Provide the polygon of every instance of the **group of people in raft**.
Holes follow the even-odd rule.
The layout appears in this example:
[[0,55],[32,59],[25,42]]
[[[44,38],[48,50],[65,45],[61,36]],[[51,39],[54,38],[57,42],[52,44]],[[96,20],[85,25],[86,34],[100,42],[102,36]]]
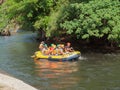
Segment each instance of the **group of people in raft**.
[[42,41],[39,46],[40,51],[45,55],[62,55],[73,51],[75,50],[71,47],[71,43],[69,42],[66,43],[66,45],[62,44],[57,44],[59,45],[52,44],[49,46],[43,41]]

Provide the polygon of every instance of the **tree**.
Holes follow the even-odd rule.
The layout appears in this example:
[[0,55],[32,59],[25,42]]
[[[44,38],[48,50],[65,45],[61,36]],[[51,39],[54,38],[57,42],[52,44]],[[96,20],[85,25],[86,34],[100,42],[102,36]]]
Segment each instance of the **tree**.
[[92,37],[97,38],[101,38],[105,36],[107,36],[107,38],[108,40],[118,42],[120,39],[120,6],[120,1],[118,0],[112,1],[114,0],[90,0],[89,2],[73,3],[69,4],[64,11],[64,13],[67,13],[67,15],[64,15],[64,21],[61,21],[60,26],[61,24],[61,28],[65,29],[67,34],[70,34],[75,35],[80,39],[88,39],[88,40]]
[[91,40],[91,38],[104,38],[110,41],[111,42],[119,42],[120,40],[120,1],[118,0],[73,0],[40,0],[7,0],[7,1],[3,3],[0,7],[0,28],[4,28],[4,27],[12,22],[15,22],[21,25],[22,28],[28,28],[25,30],[30,30],[28,29],[35,30],[36,30],[42,33],[41,34],[48,37],[57,36],[58,36],[65,33],[66,34],[73,36],[76,36],[76,38],[86,40]]
[[57,9],[55,8],[57,3],[57,1],[53,0],[41,0],[43,1],[35,0],[8,0],[2,4],[0,8],[1,18],[0,16],[1,20],[0,27],[3,28],[7,26],[7,25],[12,23],[13,24],[14,22],[20,24],[23,29],[32,30],[39,30],[41,32],[46,32],[44,33],[48,36],[50,36],[49,29],[48,30],[49,25],[47,25],[52,23],[50,23],[52,12]]

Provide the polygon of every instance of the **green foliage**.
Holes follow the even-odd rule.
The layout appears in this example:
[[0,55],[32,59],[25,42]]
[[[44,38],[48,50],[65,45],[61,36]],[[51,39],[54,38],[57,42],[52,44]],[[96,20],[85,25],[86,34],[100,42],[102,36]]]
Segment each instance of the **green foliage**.
[[120,29],[119,31],[120,23],[120,16],[119,18],[120,12],[120,4],[119,0],[114,1],[110,0],[92,0],[86,3],[83,2],[79,3],[68,4],[70,5],[65,8],[67,8],[66,12],[69,14],[63,19],[66,21],[62,22],[61,27],[65,29],[68,34],[74,34],[79,38],[85,39],[89,39],[90,37],[94,37],[99,38],[105,36],[103,35],[108,35],[107,39],[110,40],[117,40],[120,36]]
[[[21,24],[23,28],[32,29],[33,29],[34,22],[36,21],[36,15],[40,15],[38,14],[40,13],[38,9],[39,9],[40,6],[39,5],[38,0],[8,0],[4,3],[3,3],[0,9],[0,14],[1,12],[3,16],[7,16],[6,17],[0,17],[5,19],[7,17],[6,21],[7,19],[7,23],[8,21],[10,24],[11,20],[15,20],[14,21]],[[3,20],[2,22],[4,22]]]
[[42,30],[45,32],[47,37],[55,36],[59,35],[63,33],[69,34],[75,36],[79,39],[85,39],[89,40],[92,37],[101,38],[105,36],[107,36],[107,39],[111,41],[115,40],[117,43],[120,39],[120,1],[118,0],[6,0],[0,7],[0,28],[3,28],[8,24],[12,22],[10,21],[14,21],[22,25],[22,27],[29,29]]

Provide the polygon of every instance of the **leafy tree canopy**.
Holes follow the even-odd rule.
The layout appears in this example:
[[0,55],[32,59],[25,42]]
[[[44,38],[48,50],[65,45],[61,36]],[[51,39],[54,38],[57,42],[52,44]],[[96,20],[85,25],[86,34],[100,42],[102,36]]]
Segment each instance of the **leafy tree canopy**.
[[60,23],[60,26],[65,29],[68,34],[74,34],[79,38],[85,39],[89,39],[91,37],[101,38],[102,37],[105,35],[107,35],[107,39],[110,40],[115,40],[120,38],[120,1],[118,0],[113,1],[113,0],[92,0],[88,2],[74,3],[72,3],[67,6],[65,11],[63,12],[67,13],[67,14],[64,19],[64,22]]
[[23,28],[38,30],[42,30],[47,34],[45,35],[49,37],[53,36],[60,35],[64,33],[75,36],[79,39],[85,39],[89,40],[91,37],[100,38],[101,38],[105,36],[107,37],[105,38],[111,41],[115,40],[117,43],[120,39],[120,1],[118,0],[6,0],[0,7],[0,28],[4,28],[6,25],[12,23],[10,22],[15,22],[20,24]]

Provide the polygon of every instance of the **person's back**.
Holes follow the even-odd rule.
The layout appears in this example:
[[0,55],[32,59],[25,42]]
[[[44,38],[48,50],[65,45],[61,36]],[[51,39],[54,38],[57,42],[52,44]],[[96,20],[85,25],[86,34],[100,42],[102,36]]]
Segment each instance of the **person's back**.
[[46,45],[44,42],[45,41],[42,41],[39,46],[40,51],[44,54],[47,55],[45,54],[49,54],[48,51],[47,43]]
[[64,49],[64,45],[63,44],[59,44],[57,48],[57,54],[59,55],[63,55],[64,54],[64,50],[62,49]]

